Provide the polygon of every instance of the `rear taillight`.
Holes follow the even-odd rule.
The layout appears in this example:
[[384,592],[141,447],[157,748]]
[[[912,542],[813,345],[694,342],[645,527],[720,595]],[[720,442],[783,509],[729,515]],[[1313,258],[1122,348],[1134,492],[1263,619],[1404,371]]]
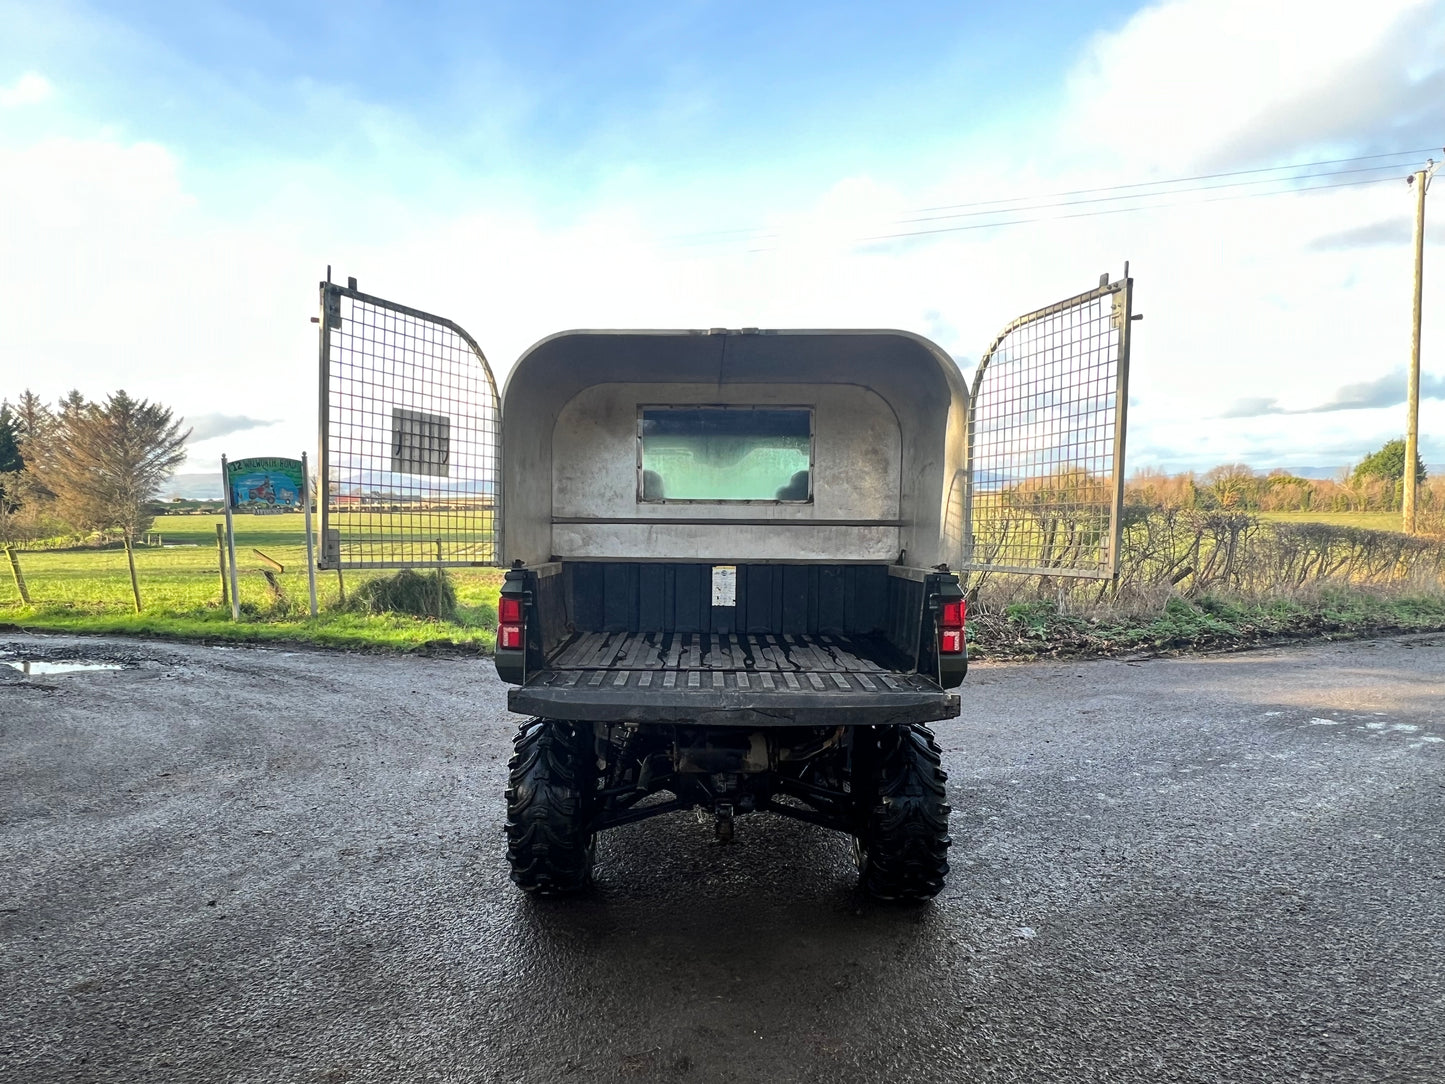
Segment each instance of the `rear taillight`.
[[940,611],[939,650],[941,654],[955,655],[965,653],[965,628],[967,612],[966,600],[961,599],[943,602]]
[[524,609],[522,597],[503,595],[498,600],[498,618],[497,647],[501,649],[520,650],[524,645]]

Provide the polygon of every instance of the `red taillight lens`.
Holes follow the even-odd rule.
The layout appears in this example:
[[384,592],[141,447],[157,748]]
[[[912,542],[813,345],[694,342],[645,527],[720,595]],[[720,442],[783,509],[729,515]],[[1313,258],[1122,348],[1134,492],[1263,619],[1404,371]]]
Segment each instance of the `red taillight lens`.
[[939,650],[941,654],[962,654],[965,650],[965,625],[967,612],[966,601],[962,599],[943,601],[940,609],[939,632]]
[[524,599],[517,595],[502,595],[498,601],[498,617],[497,648],[507,650],[520,650],[524,648]]

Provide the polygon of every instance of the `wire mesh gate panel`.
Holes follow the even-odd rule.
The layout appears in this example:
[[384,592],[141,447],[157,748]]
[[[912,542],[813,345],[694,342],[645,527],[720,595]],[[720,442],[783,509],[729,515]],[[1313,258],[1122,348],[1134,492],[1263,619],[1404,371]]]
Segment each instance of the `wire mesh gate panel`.
[[1006,327],[980,361],[972,388],[962,518],[963,569],[1106,579],[1117,574],[1122,507],[1132,281],[1126,277],[1110,283],[1105,276],[1098,288],[1020,317]]
[[319,567],[347,569],[492,565],[498,561],[500,532],[500,404],[493,373],[474,339],[453,322],[358,292],[354,278],[346,288],[326,281],[321,284],[320,371],[320,526]]

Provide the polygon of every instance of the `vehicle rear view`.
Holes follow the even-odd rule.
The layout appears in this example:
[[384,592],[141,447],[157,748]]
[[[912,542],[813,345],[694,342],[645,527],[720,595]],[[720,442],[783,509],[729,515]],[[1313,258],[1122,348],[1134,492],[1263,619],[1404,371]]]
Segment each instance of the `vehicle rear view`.
[[563,895],[589,885],[598,832],[690,808],[712,815],[720,839],[731,840],[736,816],[766,811],[850,834],[865,891],[878,898],[921,901],[943,889],[950,845],[945,771],[929,724],[958,717],[967,659],[963,573],[1110,578],[1118,571],[1131,288],[1126,276],[1012,321],[982,356],[970,388],[952,359],[928,339],[901,331],[573,331],[545,338],[516,361],[501,395],[477,343],[453,322],[327,282],[322,283],[320,567],[342,569],[504,566],[495,657],[511,710],[528,717],[517,733],[506,798],[507,853],[514,882],[528,892]]
[[968,393],[955,364],[929,341],[900,332],[743,332],[577,332],[546,339],[518,361],[503,396],[504,553],[515,562],[502,587],[497,662],[513,711],[534,717],[518,734],[508,799],[509,854],[516,883],[529,890],[566,893],[588,883],[596,832],[643,818],[696,807],[711,812],[725,840],[737,815],[765,810],[852,834],[865,887],[880,898],[919,899],[937,894],[947,873],[948,811],[939,751],[926,723],[956,717],[966,664],[963,590],[947,565],[949,500],[960,501]]

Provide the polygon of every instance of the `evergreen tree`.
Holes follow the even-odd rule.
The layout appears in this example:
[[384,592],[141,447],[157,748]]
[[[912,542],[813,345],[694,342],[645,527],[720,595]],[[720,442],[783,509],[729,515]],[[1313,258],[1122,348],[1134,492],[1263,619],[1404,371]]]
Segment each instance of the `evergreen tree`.
[[13,508],[17,503],[19,472],[24,468],[24,461],[19,448],[18,425],[8,403],[0,403],[0,507]]
[[21,395],[12,412],[15,420],[17,441],[22,456],[36,457],[53,433],[55,421],[52,413],[38,396],[26,389]]
[[146,508],[158,495],[160,487],[184,459],[189,430],[183,432],[168,408],[133,398],[121,389],[101,404],[88,404],[75,393],[63,403],[51,441],[31,466],[39,481],[55,496],[57,514],[79,529],[119,527],[128,543],[133,543],[150,525],[155,515]]
[[8,403],[0,403],[0,475],[20,471],[24,466],[24,460],[19,447],[19,425]]
[[[1395,439],[1384,444],[1381,448],[1367,456],[1353,468],[1352,479],[1359,481],[1374,478],[1396,483],[1403,483],[1405,472],[1406,442],[1402,439]],[[1417,484],[1424,484],[1427,476],[1426,469],[1417,452],[1415,466]]]
[[[1357,489],[1362,489],[1369,482],[1383,483],[1384,494],[1383,498],[1388,509],[1395,510],[1400,508],[1403,497],[1403,484],[1405,476],[1406,446],[1404,439],[1395,439],[1384,444],[1381,448],[1367,456],[1352,469],[1350,479]],[[1427,477],[1426,469],[1417,452],[1415,467],[1417,485],[1423,486]]]
[[73,389],[58,402],[54,417],[58,425],[63,425],[71,419],[84,414],[90,405],[78,389]]

